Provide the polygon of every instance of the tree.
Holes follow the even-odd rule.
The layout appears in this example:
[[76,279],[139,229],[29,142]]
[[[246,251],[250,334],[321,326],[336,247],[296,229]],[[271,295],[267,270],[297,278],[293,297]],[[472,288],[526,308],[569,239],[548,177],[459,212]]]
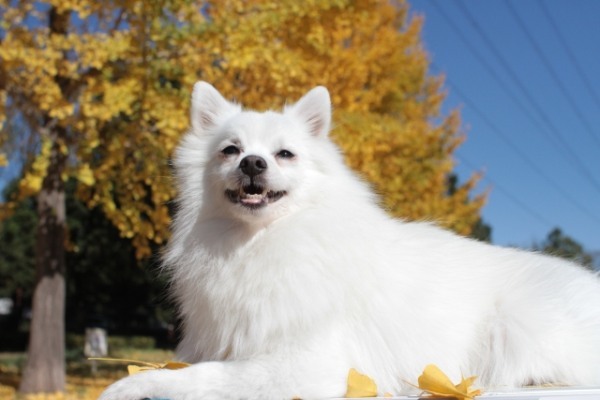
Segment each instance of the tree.
[[592,268],[595,270],[600,270],[600,251],[596,251],[589,254],[591,255],[593,260],[592,264]]
[[448,195],[447,178],[453,167],[452,153],[464,138],[457,111],[441,116],[443,78],[428,75],[428,58],[420,40],[421,19],[407,20],[408,8],[404,2],[394,4],[380,0],[343,1],[312,1],[300,7],[297,2],[267,0],[204,2],[184,1],[126,2],[102,4],[84,1],[39,3],[12,8],[5,0],[3,19],[6,27],[0,51],[4,61],[0,91],[4,115],[24,114],[38,145],[21,185],[24,193],[37,193],[45,176],[53,139],[44,130],[66,129],[64,137],[55,135],[58,148],[69,155],[65,173],[80,180],[79,196],[91,206],[99,206],[126,237],[132,238],[141,257],[148,256],[150,243],[166,241],[169,216],[166,204],[174,195],[166,161],[187,125],[187,106],[192,85],[200,78],[211,82],[227,96],[263,110],[294,99],[316,84],[326,85],[332,93],[337,128],[332,133],[347,155],[348,162],[368,179],[383,196],[385,204],[395,215],[410,219],[432,219],[467,235],[477,219],[484,197],[469,198],[476,176]]
[[[488,224],[480,217],[479,217],[471,227],[471,230],[469,236],[474,239],[486,242],[491,243],[492,239],[492,227]],[[448,176],[447,182],[448,188],[448,195],[450,196],[454,195],[459,187],[459,177],[453,173]]]
[[[9,297],[18,291],[23,291],[22,296],[30,298],[34,280],[34,264],[35,229],[37,222],[36,208],[34,199],[28,198],[19,203],[15,208],[10,218],[0,222],[0,297]],[[6,198],[16,191],[16,181],[6,187],[4,191]]]
[[[93,316],[101,318],[113,332],[149,332],[151,326],[172,321],[170,308],[160,302],[165,283],[152,266],[156,260],[138,261],[135,257],[135,251],[130,239],[120,237],[118,230],[110,223],[99,209],[89,209],[75,197],[76,182],[70,179],[66,184],[66,209],[68,233],[66,260],[69,267],[66,274],[67,328],[80,333]],[[18,294],[22,301],[30,301],[33,287],[35,267],[35,229],[37,222],[35,198],[26,198],[17,205],[12,215],[0,223],[0,297],[8,297]],[[3,324],[0,328],[0,341],[12,337],[6,334]],[[8,198],[16,185],[10,184],[6,191]]]
[[68,251],[66,258],[69,267],[66,275],[67,291],[67,328],[80,332],[94,317],[103,321],[111,334],[115,332],[145,334],[151,334],[151,328],[157,328],[160,323],[164,324],[173,320],[172,312],[166,303],[159,300],[164,299],[165,277],[160,275],[156,268],[156,258],[137,260],[135,256],[135,249],[130,239],[121,237],[118,230],[106,217],[98,207],[90,209],[75,196],[75,181],[69,180],[67,187],[67,209],[69,233]]
[[554,228],[547,236],[545,240],[540,244],[534,245],[534,249],[555,256],[567,259],[575,262],[589,269],[593,269],[593,263],[594,259],[592,255],[586,252],[582,245],[569,236],[563,233],[560,228]]
[[[52,316],[45,318],[34,304],[35,327],[44,333],[44,339],[61,341],[64,278],[64,182],[69,176],[79,180],[77,195],[91,208],[98,207],[126,238],[131,238],[139,259],[150,255],[152,245],[168,240],[169,202],[174,196],[166,161],[187,125],[187,109],[192,84],[200,78],[214,84],[223,94],[260,109],[277,106],[294,99],[316,84],[326,85],[331,90],[337,127],[332,134],[346,153],[349,164],[367,178],[383,196],[384,205],[394,214],[407,219],[432,219],[463,234],[469,234],[478,219],[484,196],[470,196],[477,177],[473,177],[449,195],[446,180],[453,167],[452,153],[464,138],[457,111],[441,116],[443,78],[428,75],[428,58],[420,41],[421,18],[408,20],[408,6],[402,1],[393,4],[383,0],[311,0],[301,4],[294,0],[201,1],[181,0],[94,2],[90,0],[22,2],[0,1],[0,121],[22,120],[22,129],[3,129],[0,144],[29,143],[19,195],[3,207],[5,216],[19,199],[37,193],[39,206],[37,304],[52,304]],[[60,371],[61,345],[45,343],[54,353],[35,352],[36,335],[33,331],[22,391],[60,390],[65,377],[57,373],[48,381],[41,381],[43,371]]]
[[[112,183],[104,201],[104,210],[126,236],[131,231],[119,220],[131,214],[131,203],[138,202],[141,209],[136,217],[146,211],[139,197],[139,185],[155,188],[147,173],[141,183],[138,165],[135,161],[145,154],[154,157],[161,153],[157,145],[153,151],[144,151],[143,135],[154,135],[143,123],[133,124],[138,135],[127,137],[116,135],[128,119],[147,120],[140,116],[147,110],[144,103],[145,52],[149,40],[141,40],[149,33],[147,15],[167,13],[160,3],[154,11],[140,2],[127,2],[117,9],[82,1],[64,3],[60,1],[16,3],[3,0],[0,4],[0,56],[3,61],[0,67],[0,123],[15,119],[22,120],[22,129],[3,129],[1,144],[18,141],[33,143],[20,186],[20,194],[4,208],[10,211],[18,200],[33,194],[37,194],[36,272],[32,319],[27,361],[20,387],[21,392],[51,392],[64,390],[65,231],[65,179],[75,175],[83,185],[92,185],[95,180],[89,162],[115,157],[122,164],[130,165],[113,176],[113,182],[124,183],[125,187]],[[143,234],[139,248],[148,251],[148,218],[139,221]],[[116,197],[126,198],[118,190],[125,190],[131,195],[129,202],[121,202],[118,213],[114,213]],[[167,216],[166,207],[159,196],[160,205],[151,211],[156,215]],[[127,35],[120,30],[123,17],[128,11],[132,16],[124,22],[129,28]],[[168,218],[163,218],[164,225],[155,217],[151,228],[165,229]],[[97,176],[103,176],[101,167],[112,163],[97,161]],[[100,141],[112,152],[97,148]],[[137,184],[134,188],[126,178],[132,178]],[[170,190],[156,191],[168,197]],[[95,197],[88,197],[88,204],[93,205]],[[0,160],[4,165],[7,159],[4,155]],[[133,149],[132,143],[142,138]],[[143,84],[134,88],[136,81]],[[99,184],[99,190],[108,188]],[[153,166],[151,157],[147,165]]]

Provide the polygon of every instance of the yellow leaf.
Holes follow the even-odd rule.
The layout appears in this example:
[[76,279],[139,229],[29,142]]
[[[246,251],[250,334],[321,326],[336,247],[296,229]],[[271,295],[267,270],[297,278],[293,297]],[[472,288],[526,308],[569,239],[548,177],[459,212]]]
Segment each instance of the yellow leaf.
[[127,366],[128,374],[130,375],[134,375],[140,372],[144,372],[143,371],[155,369],[156,368],[151,367],[135,365],[130,364],[130,365]]
[[162,364],[160,368],[163,369],[168,369],[173,370],[185,368],[191,365],[188,363],[181,362],[169,361],[168,363]]
[[365,375],[361,374],[353,368],[351,368],[348,375],[347,391],[344,397],[349,398],[354,398],[373,397],[377,395],[377,387],[375,383],[372,379]]
[[93,360],[115,362],[119,362],[136,363],[134,364],[129,364],[127,367],[129,375],[133,375],[144,371],[158,369],[166,369],[173,370],[185,368],[192,364],[182,362],[170,361],[161,364],[157,363],[142,361],[128,359],[110,358],[89,358],[89,360]]
[[39,176],[27,175],[21,182],[21,188],[29,195],[36,193],[41,189],[43,181],[43,177]]
[[185,368],[191,365],[187,363],[170,361],[169,362],[162,364],[147,363],[143,362],[138,362],[145,364],[144,366],[132,365],[131,364],[127,366],[128,371],[129,375],[133,375],[144,371],[158,369],[166,369],[173,370]]
[[418,387],[423,390],[433,395],[447,397],[453,397],[459,400],[472,399],[476,396],[481,394],[481,390],[470,390],[470,387],[476,378],[476,377],[463,378],[458,385],[454,385],[453,382],[436,366],[432,364],[426,366],[422,374],[418,379]]
[[88,186],[90,186],[94,185],[95,181],[94,175],[88,164],[84,164],[79,170],[77,174],[77,179],[84,184]]
[[4,167],[8,165],[8,161],[6,155],[2,153],[0,153],[0,167]]
[[164,364],[149,362],[130,359],[113,358],[101,357],[91,357],[87,360],[92,360],[110,362],[131,363],[140,364],[144,366],[149,367],[150,369],[154,369],[161,368],[159,367]]

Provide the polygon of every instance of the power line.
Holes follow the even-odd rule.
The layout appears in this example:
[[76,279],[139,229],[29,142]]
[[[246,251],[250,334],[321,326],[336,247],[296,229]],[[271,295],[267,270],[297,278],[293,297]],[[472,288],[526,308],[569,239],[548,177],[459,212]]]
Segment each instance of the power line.
[[[467,47],[469,50],[484,67],[492,77],[509,96],[513,102],[523,110],[525,116],[537,127],[539,131],[544,132],[546,128],[542,128],[538,120],[533,118],[531,113],[527,112],[527,108],[520,100],[519,96],[517,96],[503,80],[492,65],[487,61],[457,25],[454,21],[436,1],[431,3],[438,12],[445,20],[454,32]],[[511,142],[509,146],[518,153],[522,153],[518,147]],[[560,145],[551,140],[550,142],[557,147],[559,154],[563,154]],[[506,135],[502,135],[505,142],[509,140]],[[540,168],[534,167],[535,170],[540,171]],[[528,157],[521,157],[526,159]]]
[[544,129],[537,119],[533,118],[532,114],[518,96],[497,72],[494,66],[483,57],[476,47],[463,32],[454,21],[441,6],[441,2],[434,1],[430,3],[437,11],[441,15],[445,21],[477,60],[488,72],[497,83],[502,90],[510,97],[511,101],[523,110],[523,114],[541,131]]
[[539,105],[532,97],[521,81],[518,76],[500,53],[494,44],[485,33],[475,19],[461,1],[453,3],[457,4],[460,11],[476,31],[506,72],[507,72],[510,79],[519,89],[523,95],[556,139],[560,142],[562,149],[569,155],[569,159],[573,167],[588,180],[597,191],[600,192],[600,185],[593,175],[583,163],[579,159],[568,143],[550,121],[549,117]]
[[[502,186],[492,180],[486,175],[482,178],[487,181],[491,184],[499,191],[524,211],[543,224],[551,228],[557,225],[555,223],[551,222],[542,215],[535,210],[530,207],[518,197],[514,195],[508,190]],[[456,155],[457,159],[464,164],[469,168],[474,171],[478,170],[473,163],[469,161],[463,156]]]
[[[595,215],[575,198],[567,192],[549,176],[536,164],[530,159],[529,155],[524,152],[494,123],[462,92],[458,88],[449,78],[445,78],[453,87],[453,92],[457,93],[463,100],[488,126],[504,143],[526,163],[526,165],[547,182],[563,197],[573,204],[576,208],[587,216],[599,222],[600,218]],[[537,120],[532,118],[530,113],[526,112],[526,108],[519,98],[500,77],[493,66],[486,60],[453,20],[439,4],[438,2],[431,2],[438,12],[481,64],[486,68],[492,77],[496,80],[499,85],[524,112],[524,114],[541,130],[545,130],[539,124]],[[432,63],[432,65],[439,70],[442,69]]]
[[516,154],[538,175],[542,178],[567,200],[581,212],[587,216],[600,223],[600,218],[582,204],[574,197],[567,192],[539,167],[531,160],[529,156],[516,145],[501,129],[464,94],[451,80],[447,78],[447,82],[451,85],[451,90],[462,98],[465,103],[490,129],[494,133]]
[[544,66],[550,74],[554,82],[568,103],[574,113],[587,132],[600,148],[600,139],[593,130],[590,123],[581,112],[576,104],[574,99],[566,88],[555,70],[541,49],[538,43],[514,8],[510,1],[506,1],[505,3],[510,13],[525,35]]
[[590,80],[573,52],[559,29],[555,20],[551,15],[543,1],[538,0],[538,5],[542,10],[563,49],[567,54],[569,59],[574,67],[577,74],[583,83],[585,88],[599,110],[600,110],[600,97],[594,89]]

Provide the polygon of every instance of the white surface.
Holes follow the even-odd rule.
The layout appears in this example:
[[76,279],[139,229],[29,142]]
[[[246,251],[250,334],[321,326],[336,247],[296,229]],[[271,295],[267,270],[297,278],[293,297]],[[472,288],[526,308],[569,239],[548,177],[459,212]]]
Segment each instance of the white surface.
[[[580,400],[600,400],[600,387],[566,387],[564,388],[521,388],[512,390],[488,392],[485,392],[480,396],[475,397],[475,400],[565,400],[569,399]],[[428,394],[416,395],[395,397],[389,398],[379,397],[376,399],[397,400],[433,399]],[[435,399],[440,399],[440,397],[435,397]]]

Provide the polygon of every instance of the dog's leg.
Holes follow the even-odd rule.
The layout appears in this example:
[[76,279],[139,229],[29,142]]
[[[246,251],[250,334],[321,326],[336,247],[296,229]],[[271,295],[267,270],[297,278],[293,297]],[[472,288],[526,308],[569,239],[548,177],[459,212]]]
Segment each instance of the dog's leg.
[[270,357],[248,361],[226,362],[209,362],[197,364],[180,370],[158,370],[148,371],[125,378],[110,386],[101,396],[99,400],[139,400],[147,398],[157,398],[173,400],[212,399],[280,399],[331,397],[340,397],[344,395],[347,371],[332,365],[328,368],[324,368],[324,364],[332,364],[322,360],[310,365],[293,365],[287,360]]
[[110,386],[101,396],[99,400],[140,400],[146,398],[156,398],[174,400],[209,399],[276,399],[342,397],[346,389],[346,380],[350,362],[340,356],[339,344],[331,344],[327,340],[315,346],[291,349],[257,357],[244,361],[204,362],[180,370],[155,370],[143,372],[123,379]]

